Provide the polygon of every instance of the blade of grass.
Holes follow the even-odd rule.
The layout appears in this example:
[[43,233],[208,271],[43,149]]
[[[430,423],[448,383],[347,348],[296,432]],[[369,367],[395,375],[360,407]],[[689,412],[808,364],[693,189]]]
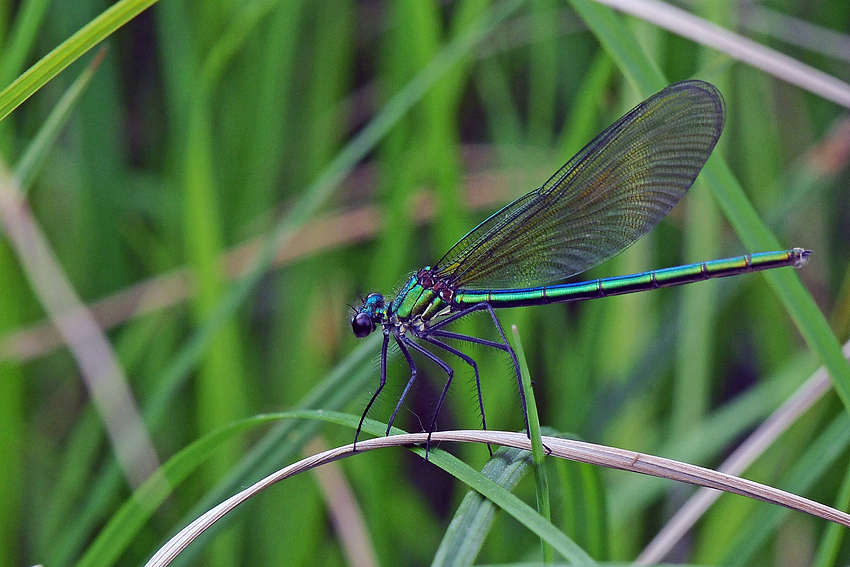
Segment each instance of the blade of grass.
[[[219,268],[217,260],[224,248],[225,230],[220,212],[219,193],[214,164],[216,159],[213,144],[214,111],[210,102],[216,83],[212,80],[203,81],[194,92],[194,102],[191,106],[182,173],[184,242],[188,264],[195,277],[197,293],[192,299],[194,323],[201,324],[220,302],[226,287],[225,279]],[[195,381],[196,406],[195,419],[201,432],[209,431],[246,413],[249,396],[245,389],[248,383],[244,358],[245,348],[236,318],[229,318],[211,339],[211,343],[200,362]],[[212,567],[230,565],[238,559],[238,542],[244,535],[238,528],[228,532],[226,538],[217,538],[209,554]],[[235,438],[203,472],[207,482],[210,487],[237,462],[244,450]]]
[[62,129],[67,122],[73,109],[88,85],[90,80],[106,53],[105,45],[95,56],[86,68],[63,95],[19,160],[14,169],[14,173],[24,194],[26,194],[33,180],[53,146]]
[[33,45],[38,37],[40,27],[46,11],[52,0],[24,0],[17,9],[17,14],[13,20],[8,39],[3,45],[3,56],[0,60],[0,85],[7,85],[19,74]]
[[[532,458],[537,497],[538,511],[546,520],[551,522],[551,512],[549,484],[545,466],[545,456],[547,451],[542,443],[538,413],[532,383],[517,326],[512,324],[512,332],[514,337],[515,351],[520,366],[522,383],[525,394],[526,406],[525,410],[528,420],[532,451]],[[545,541],[541,541],[542,556],[545,563],[552,563],[553,559],[551,547]]]
[[[18,7],[10,28],[8,37],[2,44],[3,55],[0,59],[0,85],[8,85],[19,75],[39,35],[44,17],[51,0],[24,0]],[[0,121],[0,145],[3,149],[3,155],[9,156],[14,155],[13,134],[13,127]],[[4,28],[7,22],[3,22]]]
[[607,525],[607,496],[601,468],[589,464],[560,459],[554,459],[555,466],[560,487],[562,504],[560,504],[564,532],[590,553],[591,556],[600,560],[607,558],[609,554],[611,535]]
[[[0,399],[2,403],[0,414],[0,459],[3,463],[3,481],[0,485],[0,501],[4,502],[0,510],[0,564],[13,565],[21,563],[20,542],[27,537],[26,526],[21,521],[27,514],[27,487],[28,480],[27,459],[23,457],[24,449],[32,443],[31,428],[32,412],[31,380],[26,376],[23,366],[6,361],[0,363]],[[0,333],[22,324],[23,301],[19,298],[30,296],[26,282],[20,273],[19,264],[7,242],[0,242],[0,305]]]
[[[432,562],[432,567],[464,566],[473,564],[492,526],[497,508],[495,504],[474,490],[470,490],[463,499],[446,531]],[[511,492],[532,466],[530,455],[527,451],[512,448],[500,447],[482,469],[481,473],[506,490]]]
[[[429,462],[440,467],[495,503],[539,536],[549,542],[553,547],[573,564],[591,566],[596,564],[585,552],[549,522],[517,497],[455,457],[440,449],[432,449],[429,454]],[[147,565],[166,565],[202,532],[208,532],[211,524],[216,522],[236,506],[265,488],[298,472],[308,469],[325,459],[335,460],[351,453],[353,447],[350,445],[310,457],[271,474],[239,493],[214,506],[210,506],[159,550]],[[353,429],[357,427],[359,416],[332,412],[286,412],[287,416],[297,416],[344,424]],[[394,427],[390,436],[358,442],[358,446],[366,448],[397,442],[393,438],[405,432]],[[363,430],[380,437],[386,426],[368,418],[363,424]],[[418,447],[411,450],[421,457],[425,458],[425,449]],[[416,437],[424,441],[425,433]]]
[[31,67],[0,93],[0,121],[54,77],[90,49],[113,33],[144,10],[154,4],[158,0],[120,0],[99,15]]

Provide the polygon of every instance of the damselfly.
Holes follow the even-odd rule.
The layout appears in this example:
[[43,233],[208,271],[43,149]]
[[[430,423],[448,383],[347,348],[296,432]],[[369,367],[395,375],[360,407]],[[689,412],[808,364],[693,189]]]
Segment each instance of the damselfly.
[[[473,343],[502,350],[510,356],[517,376],[520,397],[528,429],[525,399],[517,358],[494,311],[498,308],[587,300],[786,266],[802,267],[811,252],[800,248],[754,254],[584,282],[546,285],[579,274],[615,256],[642,237],[667,214],[691,186],[713,150],[723,129],[725,113],[723,98],[714,86],[696,79],[671,85],[645,100],[595,138],[539,188],[514,201],[471,230],[433,266],[427,266],[414,273],[393,300],[378,293],[370,293],[350,320],[355,336],[364,337],[381,327],[383,334],[379,385],[366,406],[355,436],[355,444],[366,415],[387,382],[387,346],[394,340],[412,372],[388,423],[387,435],[418,373],[411,350],[432,361],[448,375],[427,430],[430,438],[454,374],[452,367],[425,346],[456,356],[473,368],[483,428],[486,424],[478,367],[475,360],[445,340]],[[476,311],[488,311],[501,340],[493,341],[445,330],[449,324]]]

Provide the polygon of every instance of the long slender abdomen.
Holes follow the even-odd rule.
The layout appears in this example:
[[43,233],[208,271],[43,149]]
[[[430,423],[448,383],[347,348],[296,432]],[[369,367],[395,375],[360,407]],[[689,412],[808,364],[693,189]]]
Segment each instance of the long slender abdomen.
[[810,251],[798,247],[784,251],[758,253],[650,271],[637,274],[613,277],[581,282],[523,289],[482,291],[474,290],[457,290],[453,304],[463,306],[486,302],[497,308],[526,306],[593,299],[691,283],[699,281],[782,267],[802,267],[807,261]]

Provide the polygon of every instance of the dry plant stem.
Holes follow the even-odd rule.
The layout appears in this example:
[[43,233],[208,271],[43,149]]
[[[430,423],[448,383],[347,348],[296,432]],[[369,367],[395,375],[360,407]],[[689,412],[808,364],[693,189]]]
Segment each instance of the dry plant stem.
[[[738,447],[717,470],[722,472],[737,475],[742,473],[800,417],[830,390],[831,383],[825,367],[821,367],[781,406]],[[636,564],[647,565],[658,563],[719,497],[720,493],[706,489],[698,491],[676,512],[637,558]],[[844,356],[850,358],[850,341],[843,345]]]
[[751,3],[741,5],[741,23],[746,29],[766,35],[788,44],[845,61],[850,61],[850,38],[844,33],[818,25],[782,12]]
[[[544,436],[543,443],[552,450],[550,455],[581,462],[665,478],[742,495],[803,512],[850,527],[850,515],[788,492],[712,470],[659,457],[583,442]],[[147,563],[145,567],[161,567],[167,565],[200,534],[237,506],[264,489],[288,477],[353,454],[353,445],[348,444],[304,459],[272,474],[216,506],[194,521],[168,541]],[[432,433],[431,444],[449,441],[502,445],[530,450],[530,443],[525,433],[489,431],[449,431]],[[382,448],[426,444],[428,433],[390,435],[357,442],[357,453]]]
[[[361,510],[350,486],[338,465],[332,465],[315,469],[314,474],[327,506],[331,520],[349,564],[353,567],[375,567],[379,565],[369,532]],[[305,446],[306,453],[318,453],[326,450],[325,445],[319,438],[315,438]]]
[[743,62],[845,107],[850,109],[850,85],[784,54],[725,29],[675,6],[656,0],[594,0],[600,3],[632,15],[705,46],[713,48],[735,59]]
[[114,451],[127,479],[132,487],[137,487],[159,466],[154,447],[148,435],[125,376],[109,343],[98,325],[74,291],[35,220],[27,202],[17,183],[4,164],[0,163],[0,219],[34,292],[48,314],[50,320],[69,347],[77,363],[89,393],[103,421]]

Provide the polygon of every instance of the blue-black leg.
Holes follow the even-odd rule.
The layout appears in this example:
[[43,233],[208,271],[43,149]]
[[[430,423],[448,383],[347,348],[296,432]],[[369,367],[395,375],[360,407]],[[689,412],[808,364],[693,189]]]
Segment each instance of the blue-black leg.
[[384,334],[381,352],[381,364],[380,383],[367,405],[362,415],[356,431],[353,446],[353,450],[356,451],[356,443],[362,428],[363,423],[371,407],[386,384],[387,370],[387,354],[389,338],[389,332],[384,330]]
[[504,345],[514,365],[515,371],[522,409],[524,416],[528,438],[531,439],[529,420],[525,393],[522,381],[521,373],[517,357],[506,336],[493,308],[489,303],[485,303],[487,309],[490,314],[494,324],[498,331],[502,339]]
[[[527,432],[530,439],[530,427],[526,403],[526,399],[521,377],[521,373],[516,355],[507,338],[492,306],[487,302],[476,304],[448,317],[429,327],[428,334],[441,337],[454,339],[496,348],[507,352],[514,366]],[[446,325],[471,313],[485,309],[490,313],[492,320],[502,339],[502,343],[495,342],[441,330]]]
[[[467,363],[473,369],[475,377],[475,381],[483,430],[487,430],[485,413],[483,403],[483,397],[481,387],[479,370],[476,362],[472,358],[451,346],[446,344],[427,335],[423,335],[419,337],[425,341],[449,352],[457,356]],[[450,338],[464,337],[466,336],[453,333],[449,333]],[[487,447],[491,457],[493,456],[492,448],[488,443]],[[457,337],[451,337],[451,335],[457,335]]]
[[401,340],[396,334],[395,339],[410,368],[411,376],[400,397],[388,423],[386,434],[389,435],[391,428],[398,413],[403,404],[404,400],[417,376],[417,368],[413,359],[408,349],[405,345],[409,341],[402,336]]
[[442,368],[447,375],[447,380],[439,398],[434,413],[432,420],[427,432],[428,434],[426,442],[426,461],[430,448],[430,442],[431,436],[436,428],[436,421],[452,381],[454,372],[448,364],[432,353],[407,337],[402,337],[401,340],[411,348],[415,350],[435,363]]
[[429,335],[472,343],[497,349],[507,353],[508,350],[503,343],[488,340],[468,335],[446,331],[440,330],[429,333]]
[[[468,364],[472,368],[474,372],[479,404],[480,415],[482,422],[482,429],[487,430],[486,421],[483,404],[483,398],[481,390],[479,370],[475,361],[469,356],[451,346],[433,338],[427,335],[421,335],[419,338],[444,350],[458,357]],[[459,335],[461,338],[465,335]]]

